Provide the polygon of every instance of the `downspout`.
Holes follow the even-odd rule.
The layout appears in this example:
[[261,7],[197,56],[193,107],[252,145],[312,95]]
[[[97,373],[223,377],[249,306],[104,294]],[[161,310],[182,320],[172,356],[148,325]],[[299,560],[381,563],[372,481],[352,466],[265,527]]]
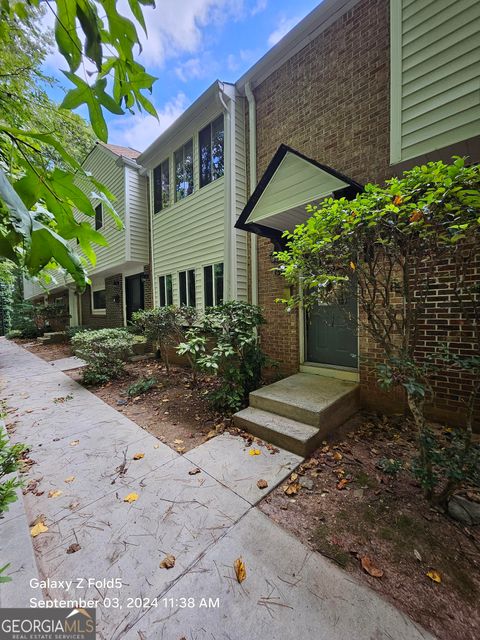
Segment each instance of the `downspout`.
[[[256,187],[257,177],[257,168],[256,155],[257,151],[256,128],[256,105],[255,98],[252,91],[250,81],[245,86],[245,94],[247,98],[248,104],[249,132],[249,176],[250,196]],[[257,246],[257,238],[256,234],[250,234],[250,242],[251,252],[250,256],[251,264],[251,303],[258,306],[258,269]]]
[[[227,265],[225,276],[226,291],[225,300],[236,300],[237,294],[236,261],[236,249],[235,224],[236,220],[235,199],[236,186],[235,183],[235,159],[234,138],[235,116],[235,99],[224,92],[224,89],[220,87],[218,95],[221,104],[225,112],[226,120],[226,138],[225,142],[227,162],[225,164],[227,171],[225,178],[225,200],[226,204],[225,221],[225,235],[224,254]],[[225,100],[226,97],[228,104]]]

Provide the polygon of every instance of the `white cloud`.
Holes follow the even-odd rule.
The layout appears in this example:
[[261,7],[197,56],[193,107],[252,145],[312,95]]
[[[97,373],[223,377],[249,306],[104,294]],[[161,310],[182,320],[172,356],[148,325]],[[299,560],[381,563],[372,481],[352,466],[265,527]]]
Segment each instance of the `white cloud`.
[[162,107],[156,106],[159,120],[148,114],[144,113],[138,113],[134,115],[125,115],[109,124],[109,142],[125,146],[131,147],[140,151],[144,150],[184,112],[190,102],[187,97],[182,91]]
[[191,79],[199,79],[208,76],[212,77],[214,64],[211,64],[212,61],[206,59],[209,57],[202,56],[202,58],[198,57],[191,58],[179,64],[175,67],[175,73],[182,82],[187,82]]
[[265,10],[267,6],[268,2],[268,0],[257,0],[256,4],[253,6],[250,12],[252,16],[253,16]]
[[296,16],[289,18],[282,16],[279,21],[276,28],[270,35],[268,38],[268,44],[272,47],[280,41],[300,20],[300,17]]

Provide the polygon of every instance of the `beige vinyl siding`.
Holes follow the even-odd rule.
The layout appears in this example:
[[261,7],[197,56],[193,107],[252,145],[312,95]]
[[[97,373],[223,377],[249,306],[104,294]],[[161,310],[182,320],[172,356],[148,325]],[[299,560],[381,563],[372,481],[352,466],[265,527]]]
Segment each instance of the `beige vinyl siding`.
[[415,157],[467,139],[480,133],[480,1],[474,0],[391,0],[391,28],[392,40],[391,61],[392,75],[391,107],[392,111],[391,134],[391,162],[397,162]]
[[153,216],[153,241],[155,301],[158,305],[158,288],[159,276],[169,274],[173,275],[173,299],[175,305],[179,303],[178,271],[196,268],[196,299],[198,308],[203,308],[203,266],[224,261],[224,206],[225,202],[224,189],[225,178],[221,178],[197,191],[185,199],[166,208]]
[[[237,97],[236,101],[234,150],[236,197],[235,202],[237,219],[245,206],[247,199],[246,149],[245,129],[244,98]],[[245,231],[236,229],[236,253],[237,293],[237,299],[243,301],[248,301],[248,265],[247,234]]]
[[127,184],[128,234],[128,241],[127,254],[128,260],[142,262],[146,265],[149,261],[149,253],[148,204],[147,181],[146,177],[140,175],[136,169],[125,166]]
[[[115,198],[113,204],[116,212],[125,225],[125,173],[126,169],[123,164],[116,165],[117,157],[106,149],[97,146],[88,157],[84,164],[84,169],[92,173],[96,180],[105,185]],[[108,215],[104,206],[103,221],[103,227],[99,230],[108,242],[108,247],[95,246],[95,250],[97,258],[96,265],[88,269],[91,275],[123,263],[126,259],[127,234],[125,229],[118,229],[112,217]],[[80,179],[79,185],[90,197],[91,187]],[[94,225],[94,219],[83,217],[88,220]],[[92,200],[93,207],[98,204],[97,200]]]

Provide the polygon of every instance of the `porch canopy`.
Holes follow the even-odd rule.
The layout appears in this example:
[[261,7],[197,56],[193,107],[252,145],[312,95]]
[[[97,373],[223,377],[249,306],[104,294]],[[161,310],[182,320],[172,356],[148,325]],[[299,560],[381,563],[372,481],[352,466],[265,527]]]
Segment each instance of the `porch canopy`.
[[293,230],[295,226],[306,221],[309,216],[306,210],[307,204],[317,204],[326,197],[343,197],[352,198],[363,189],[361,185],[331,168],[307,157],[295,150],[283,144],[278,149],[236,223],[235,227],[272,239],[277,249],[282,247],[282,235],[285,230]]

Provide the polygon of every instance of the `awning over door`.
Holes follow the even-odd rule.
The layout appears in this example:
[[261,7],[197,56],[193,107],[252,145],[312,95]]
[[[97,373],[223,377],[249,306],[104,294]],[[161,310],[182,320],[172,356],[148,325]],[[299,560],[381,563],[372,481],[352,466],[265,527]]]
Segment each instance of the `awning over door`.
[[362,186],[349,178],[332,169],[313,160],[285,145],[281,145],[270,163],[239,218],[236,227],[270,238],[278,245],[285,230],[293,230],[295,226],[305,221],[308,217],[305,205],[319,203],[324,197],[353,197],[362,190]]

